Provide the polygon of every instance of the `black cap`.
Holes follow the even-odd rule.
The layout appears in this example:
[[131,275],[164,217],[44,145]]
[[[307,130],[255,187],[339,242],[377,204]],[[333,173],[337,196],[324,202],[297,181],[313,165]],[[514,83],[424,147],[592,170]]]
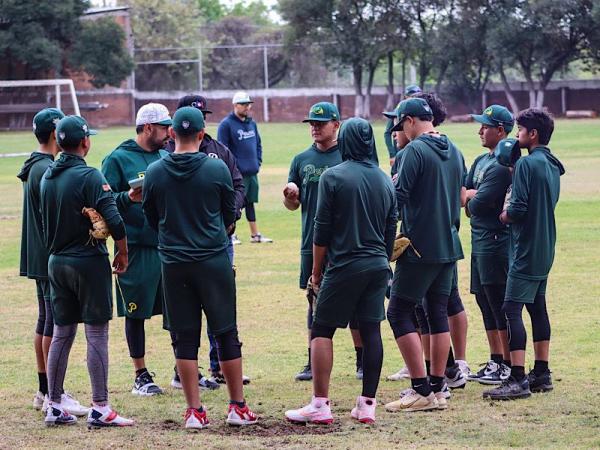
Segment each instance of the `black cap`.
[[207,109],[207,100],[205,97],[198,95],[187,95],[179,99],[179,101],[177,106],[177,110],[183,107],[190,106],[199,109],[204,115],[213,113]]

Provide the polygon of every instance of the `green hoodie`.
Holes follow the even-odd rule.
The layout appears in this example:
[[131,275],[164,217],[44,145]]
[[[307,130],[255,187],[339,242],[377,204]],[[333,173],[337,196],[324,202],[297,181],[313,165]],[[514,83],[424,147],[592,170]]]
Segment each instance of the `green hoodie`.
[[477,194],[467,203],[470,214],[472,249],[472,255],[496,254],[505,258],[508,256],[509,228],[500,222],[499,217],[502,210],[506,192],[511,183],[511,176],[509,168],[499,164],[494,154],[488,151],[476,158],[465,180],[465,188],[470,189],[477,189]]
[[40,185],[42,177],[46,170],[52,163],[54,159],[53,155],[37,152],[33,152],[25,162],[17,177],[22,181],[23,189],[22,229],[21,244],[20,275],[34,279],[43,280],[47,279],[48,251],[45,246],[42,227],[42,220],[40,210]]
[[328,169],[321,176],[319,183],[318,201],[314,229],[314,244],[328,248],[328,271],[336,271],[352,263],[352,268],[356,271],[385,268],[389,267],[388,261],[393,245],[397,222],[397,215],[393,187],[389,178],[372,159],[375,148],[375,142],[371,126],[365,120],[352,118],[344,122],[339,133],[338,146],[344,162]]
[[423,134],[411,142],[403,149],[402,162],[398,172],[399,176],[396,185],[396,196],[402,222],[401,227],[403,233],[410,238],[415,249],[420,253],[421,257],[417,256],[413,250],[409,249],[406,257],[409,262],[418,263],[444,263],[453,262],[463,258],[462,248],[458,234],[461,207],[460,196],[465,170],[464,159],[461,153],[445,135],[436,136],[428,134]]
[[50,254],[76,257],[85,256],[108,255],[105,240],[95,241],[90,239],[89,231],[92,227],[89,219],[82,214],[82,208],[89,207],[96,209],[104,218],[114,240],[121,240],[126,236],[124,224],[116,206],[110,187],[102,174],[96,169],[88,166],[82,157],[63,152],[58,160],[53,163],[45,173],[41,183],[41,212],[45,242]]
[[158,232],[158,248],[161,261],[165,264],[200,261],[209,258],[225,250],[230,243],[225,229],[234,223],[236,214],[235,194],[229,169],[222,160],[212,158],[201,152],[179,154],[170,154],[150,165],[147,170],[144,182],[142,208],[150,226]]
[[135,140],[129,139],[122,143],[102,161],[102,171],[113,191],[118,209],[122,216],[126,226],[128,241],[128,245],[156,247],[158,243],[157,233],[150,227],[143,213],[141,203],[132,202],[129,197],[128,192],[130,188],[128,181],[145,175],[148,166],[169,153],[163,150],[147,152],[137,144]]
[[561,163],[550,151],[547,147],[539,146],[531,150],[528,156],[520,158],[515,165],[510,203],[507,212],[509,217],[513,222],[511,226],[509,262],[509,275],[518,278],[532,280],[541,280],[546,279],[552,266],[555,252],[556,234],[556,228],[554,210],[559,198],[560,190],[560,176],[566,172]]

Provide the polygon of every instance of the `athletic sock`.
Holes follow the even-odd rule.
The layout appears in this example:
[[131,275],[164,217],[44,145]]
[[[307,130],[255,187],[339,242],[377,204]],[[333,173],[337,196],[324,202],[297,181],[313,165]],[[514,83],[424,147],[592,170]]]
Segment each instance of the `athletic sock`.
[[246,404],[244,400],[240,402],[234,400],[230,400],[229,404],[232,405],[236,405],[241,408],[244,408]]
[[425,360],[426,372],[427,376],[430,376],[430,370],[431,362],[429,360]]
[[503,362],[503,358],[502,354],[491,354],[491,358],[490,359],[499,365]]
[[515,366],[513,365],[511,369],[511,376],[515,378],[518,381],[522,381],[525,377],[525,373],[524,366]]
[[144,366],[144,368],[136,370],[136,377],[137,377],[147,371],[147,370]]
[[539,376],[544,374],[549,370],[548,367],[548,361],[539,360],[535,360],[534,367],[533,371],[536,376]]
[[39,391],[44,395],[48,394],[48,384],[47,375],[44,371],[44,373],[39,373],[38,371],[39,387]]
[[434,393],[439,392],[441,392],[442,389],[444,384],[444,377],[440,377],[431,375],[429,378],[430,380],[431,389]]
[[362,369],[363,355],[363,347],[355,347],[356,359],[356,367],[358,371],[361,367]]
[[455,363],[455,360],[452,347],[450,347],[448,356],[447,361],[446,367],[453,367]]
[[426,397],[427,396],[431,393],[431,388],[430,383],[429,383],[427,378],[412,378],[411,381],[412,388],[419,394]]
[[509,360],[503,360],[504,365],[505,365],[510,368],[512,367],[511,361]]

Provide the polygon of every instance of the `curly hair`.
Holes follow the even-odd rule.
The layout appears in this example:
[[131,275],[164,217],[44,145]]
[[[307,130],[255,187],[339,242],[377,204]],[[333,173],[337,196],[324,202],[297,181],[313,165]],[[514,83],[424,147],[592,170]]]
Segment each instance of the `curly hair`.
[[435,93],[429,92],[421,92],[414,95],[413,98],[421,98],[425,100],[431,108],[433,115],[433,126],[438,126],[442,124],[445,120],[447,116],[447,112],[446,108],[441,100]]

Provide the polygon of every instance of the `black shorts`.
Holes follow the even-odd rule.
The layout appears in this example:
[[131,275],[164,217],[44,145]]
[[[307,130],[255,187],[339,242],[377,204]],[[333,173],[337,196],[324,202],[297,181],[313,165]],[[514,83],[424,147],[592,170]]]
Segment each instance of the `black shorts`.
[[112,297],[111,268],[108,256],[104,255],[80,257],[50,255],[48,269],[51,286],[51,295],[54,323],[60,326],[70,325],[82,322],[88,324],[98,324],[105,323],[112,318]]
[[163,314],[164,328],[174,332],[193,331],[201,329],[202,312],[205,313],[209,329],[213,335],[219,335],[236,328],[236,289],[233,271],[228,254],[224,251],[204,261],[167,264],[162,263],[162,271],[164,290],[164,310]]

